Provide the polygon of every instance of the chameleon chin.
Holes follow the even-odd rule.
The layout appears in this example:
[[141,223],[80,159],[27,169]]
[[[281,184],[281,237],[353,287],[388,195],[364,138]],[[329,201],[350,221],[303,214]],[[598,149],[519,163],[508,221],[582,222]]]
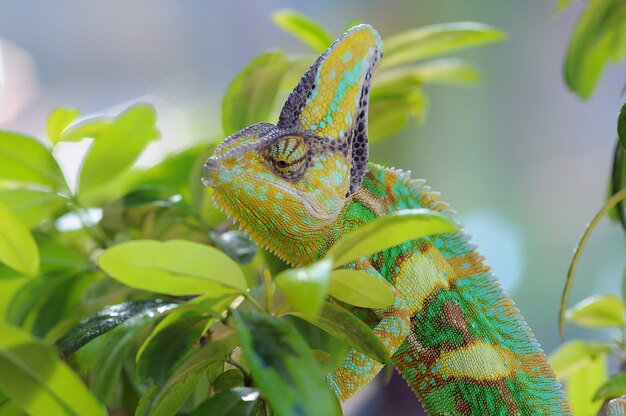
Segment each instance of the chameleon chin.
[[[367,117],[370,85],[377,65],[383,57],[383,45],[377,32],[370,25],[359,25],[346,32],[321,55],[306,72],[285,103],[277,124],[263,123],[254,124],[226,138],[205,164],[203,183],[214,188],[214,203],[234,218],[253,239],[293,265],[306,264],[319,258],[343,235],[376,218],[401,209],[426,208],[451,214],[446,203],[436,200],[439,194],[402,171],[368,163]],[[394,364],[431,415],[571,415],[566,398],[531,330],[464,233],[458,232],[411,241],[345,266],[373,273],[392,286],[397,299],[391,307],[378,310],[359,310],[358,315],[372,328],[391,353]],[[325,376],[328,384],[342,400],[351,397],[381,370],[383,365],[353,349],[336,371]]]

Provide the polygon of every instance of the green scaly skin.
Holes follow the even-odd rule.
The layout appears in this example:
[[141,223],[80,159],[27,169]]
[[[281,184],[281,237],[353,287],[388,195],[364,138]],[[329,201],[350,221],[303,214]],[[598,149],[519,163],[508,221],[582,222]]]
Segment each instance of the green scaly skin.
[[[305,74],[286,102],[277,125],[258,123],[227,138],[205,164],[204,183],[214,188],[214,202],[236,220],[251,237],[293,265],[303,265],[322,257],[333,243],[352,230],[374,219],[402,209],[421,208],[449,212],[445,203],[437,201],[438,194],[401,171],[368,164],[367,127],[367,110],[371,77],[382,56],[382,42],[372,26],[360,25],[347,32],[324,53]],[[415,240],[359,260],[350,266],[370,273],[391,284],[396,296],[394,304],[387,309],[373,310],[345,306],[370,326],[390,351],[393,362],[431,415],[571,415],[562,387],[556,380],[543,352],[519,313],[463,232]],[[374,377],[383,365],[352,349],[338,370],[327,376],[327,382],[342,400],[349,398]]]

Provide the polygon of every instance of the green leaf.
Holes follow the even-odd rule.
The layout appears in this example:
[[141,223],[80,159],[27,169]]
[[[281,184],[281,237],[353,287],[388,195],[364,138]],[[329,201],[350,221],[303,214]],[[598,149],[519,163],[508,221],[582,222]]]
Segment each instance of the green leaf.
[[[626,188],[626,148],[618,141],[615,146],[611,171],[611,176],[609,182],[609,198]],[[616,204],[615,208],[611,209],[608,214],[611,219],[620,223],[625,233],[626,231],[626,210],[623,200]]]
[[564,343],[551,354],[550,359],[550,364],[558,379],[566,379],[572,374],[581,368],[588,365],[599,355],[605,355],[611,352],[611,347],[607,344],[598,343],[579,340],[575,340]]
[[419,87],[425,84],[442,84],[475,85],[480,79],[480,73],[476,67],[460,59],[448,58],[444,59],[439,59],[420,64],[383,71],[377,75],[375,88],[373,88],[372,93],[389,88],[403,90]]
[[72,354],[77,350],[95,338],[110,331],[119,325],[133,318],[140,318],[145,315],[159,315],[177,306],[175,303],[167,303],[158,299],[150,300],[134,301],[106,307],[97,313],[87,318],[61,338],[56,342],[56,346],[61,350],[62,354],[66,357]]
[[577,415],[596,415],[602,405],[602,401],[598,400],[594,401],[593,398],[598,388],[604,384],[607,376],[607,364],[605,355],[598,355],[586,365],[580,368],[571,374],[568,379],[565,388],[572,410],[572,414]]
[[330,373],[338,368],[349,351],[350,347],[348,345],[317,326],[295,316],[286,315],[281,318],[294,327],[295,327],[310,347],[324,374]]
[[31,279],[28,283],[21,287],[13,297],[8,305],[6,318],[8,322],[17,326],[23,326],[28,317],[34,315],[38,314],[40,309],[47,303],[54,292],[61,288],[65,289],[69,281],[76,278],[76,275],[72,273],[50,273],[35,279]]
[[[197,343],[212,323],[216,321],[215,315],[222,313],[235,297],[228,295],[207,299],[202,299],[202,304],[192,303],[180,306],[168,314],[155,328],[140,348],[137,354],[137,374],[141,380],[151,380],[158,385],[163,385],[171,374],[193,353],[192,346]],[[193,300],[198,303],[199,297]]]
[[144,290],[172,295],[212,294],[216,295],[238,292],[244,292],[247,288],[246,280],[238,265],[225,254],[215,248],[184,240],[172,240],[165,242],[150,240],[137,240],[116,245],[106,250],[97,259],[99,266],[107,273],[117,280],[129,286]]
[[34,415],[106,415],[105,410],[90,393],[76,374],[64,363],[57,357],[57,353],[54,349],[40,343],[25,332],[0,321],[0,374],[7,375],[11,377],[0,377],[0,389],[18,406],[26,413]]
[[8,306],[12,301],[16,293],[17,293],[26,285],[36,280],[28,278],[21,274],[5,266],[0,266],[0,321],[5,321],[10,323],[7,317]]
[[243,374],[240,370],[236,368],[231,369],[227,370],[221,374],[215,379],[213,383],[213,387],[215,392],[219,392],[230,389],[236,387],[240,387],[244,385],[244,378]]
[[593,91],[608,62],[620,60],[626,51],[626,4],[623,0],[592,0],[587,3],[587,7],[580,17],[569,43],[564,65],[564,76],[568,87],[584,99],[589,98]]
[[618,116],[617,130],[619,139],[622,146],[622,150],[626,149],[626,102],[622,107]]
[[556,11],[559,12],[563,11],[564,9],[568,7],[572,0],[558,0],[557,7]]
[[28,228],[33,228],[46,219],[54,219],[55,214],[61,210],[67,203],[68,199],[56,193],[32,189],[9,189],[5,190],[0,190],[0,202],[6,205],[11,211],[15,213]]
[[594,328],[603,327],[622,327],[626,322],[624,319],[624,306],[622,300],[616,295],[608,294],[610,295],[595,295],[585,299],[575,305],[566,312],[566,319],[581,326]]
[[240,231],[236,230],[232,230],[221,233],[211,232],[211,238],[217,247],[223,251],[233,260],[240,264],[246,264],[252,262],[257,253],[257,247],[250,239],[250,238]]
[[188,416],[195,416],[218,415],[225,416],[246,416],[251,415],[258,401],[260,395],[257,389],[245,387],[236,387],[222,392],[212,397],[204,402]]
[[334,266],[339,266],[408,241],[439,233],[449,233],[458,231],[458,226],[451,220],[441,213],[425,209],[408,209],[395,212],[389,216],[378,218],[358,228],[337,242],[327,253],[325,258],[332,259]]
[[77,142],[87,138],[97,139],[115,122],[114,118],[104,117],[95,117],[86,119],[68,127],[63,133],[59,140],[65,142]]
[[288,269],[278,274],[274,280],[276,284],[292,307],[297,311],[310,316],[316,315],[320,310],[323,304],[328,285],[329,275],[332,265],[331,261],[323,260],[302,268]]
[[334,39],[327,29],[317,22],[305,15],[290,9],[283,9],[277,11],[272,14],[272,19],[275,24],[282,29],[300,40],[312,48],[316,53],[321,54],[333,43]]
[[387,38],[384,43],[385,51],[385,58],[381,64],[381,69],[393,67],[411,62],[444,54],[461,49],[465,49],[502,40],[507,36],[500,30],[484,24],[473,22],[456,22],[452,23],[436,24],[406,31]]
[[378,278],[362,271],[347,269],[338,269],[331,272],[329,281],[328,294],[341,301],[353,305],[366,308],[385,308],[391,306],[394,301],[394,295],[389,285]]
[[389,95],[387,91],[382,91],[373,87],[370,108],[370,113],[368,123],[368,136],[370,143],[375,143],[392,136],[400,132],[408,127],[410,119],[414,118],[420,121],[424,119],[426,114],[428,101],[426,96],[421,90],[417,89],[399,94],[396,91]]
[[26,226],[22,222],[17,215],[12,212],[7,206],[0,202],[0,261],[10,267],[28,276],[35,277],[39,272],[40,262],[39,251],[38,247],[32,235]]
[[62,239],[56,239],[53,237],[46,237],[39,235],[37,240],[40,252],[42,274],[49,274],[58,273],[73,274],[90,270],[93,267],[87,255],[74,246],[73,242],[64,243]]
[[4,180],[48,186],[58,190],[67,190],[67,185],[57,162],[52,155],[50,149],[46,148],[42,143],[31,137],[16,133],[0,130],[0,183]]
[[156,315],[144,314],[128,320],[103,336],[101,340],[104,344],[101,355],[99,358],[93,371],[94,375],[91,388],[93,393],[100,401],[105,403],[109,401],[117,386],[124,363],[130,354],[135,343],[138,337],[148,324],[155,319]]
[[327,302],[326,301],[320,314],[313,317],[298,313],[290,312],[289,314],[305,320],[312,324],[317,326],[347,344],[359,350],[368,356],[382,363],[386,364],[390,362],[389,352],[375,334],[372,329],[349,312],[337,305]]
[[307,345],[294,328],[285,322],[268,314],[247,313],[236,310],[232,312],[237,324],[244,358],[249,365],[253,379],[272,408],[278,414],[289,415],[293,414],[304,415],[338,415],[337,399],[324,382],[323,374],[317,365]]
[[7,401],[10,399],[6,399],[5,401],[0,402],[0,416],[24,416],[24,412],[22,412],[19,406],[13,402],[11,401]]
[[192,393],[195,387],[210,366],[214,363],[225,360],[236,344],[236,335],[218,341],[214,341],[198,350],[183,363],[162,387],[155,385],[143,395],[135,412],[135,416],[170,416],[176,414]]
[[53,145],[62,140],[64,130],[79,116],[79,112],[76,108],[60,107],[56,107],[48,116],[46,128],[49,141]]
[[274,105],[281,80],[287,67],[287,62],[282,51],[272,51],[261,54],[254,59],[237,75],[228,88],[222,102],[222,127],[224,135],[229,135],[254,123],[268,120]]
[[608,380],[598,389],[593,399],[594,400],[606,400],[620,397],[626,394],[626,373],[622,372],[618,372],[609,376]]
[[[187,187],[189,191],[189,202],[194,211],[201,214],[206,203],[210,198],[207,197],[213,190],[209,187],[205,187],[198,178],[202,177],[205,161],[215,152],[215,145],[213,143],[208,147],[204,147],[203,152],[198,155],[190,165],[192,167],[188,175],[187,182]],[[220,213],[220,211],[214,209],[214,208],[211,204],[211,208]]]
[[98,188],[106,184],[129,169],[142,152],[148,143],[158,138],[159,134],[156,128],[156,114],[154,108],[147,104],[139,104],[129,108],[124,112],[107,128],[101,132],[100,136],[93,143],[84,159],[80,174],[79,185],[79,195],[83,200],[88,199],[98,192]]

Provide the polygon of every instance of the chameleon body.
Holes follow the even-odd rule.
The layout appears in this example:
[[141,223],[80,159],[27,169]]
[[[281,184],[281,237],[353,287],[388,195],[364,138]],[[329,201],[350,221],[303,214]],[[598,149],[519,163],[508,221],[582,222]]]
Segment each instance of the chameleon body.
[[[437,200],[438,194],[407,173],[368,163],[367,110],[371,77],[382,56],[382,43],[376,31],[369,25],[360,25],[346,32],[314,63],[288,98],[277,124],[261,123],[255,124],[227,138],[205,164],[204,183],[214,188],[214,202],[236,220],[251,237],[293,265],[303,265],[322,257],[333,243],[352,230],[378,217],[406,208],[425,208],[450,213],[446,204]],[[458,232],[411,241],[360,260],[348,266],[366,271],[389,283],[397,298],[391,307],[379,311],[345,306],[370,326],[390,351],[393,363],[431,415],[571,415],[566,398],[533,334],[465,234]],[[353,395],[379,372],[383,365],[353,349],[338,369],[326,377],[329,385],[343,401]]]

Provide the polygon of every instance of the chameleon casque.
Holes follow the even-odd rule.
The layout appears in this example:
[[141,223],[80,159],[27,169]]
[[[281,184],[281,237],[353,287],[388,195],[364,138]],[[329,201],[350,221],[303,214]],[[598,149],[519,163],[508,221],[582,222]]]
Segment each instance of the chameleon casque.
[[[411,179],[408,173],[368,163],[367,116],[369,93],[373,72],[383,56],[382,42],[377,32],[369,25],[359,25],[349,30],[324,52],[306,72],[285,103],[277,124],[256,123],[226,138],[205,164],[203,182],[214,188],[214,203],[235,219],[252,238],[292,265],[304,265],[322,257],[334,242],[350,231],[373,219],[401,209],[422,208],[447,212],[447,207],[423,181]],[[565,396],[532,332],[463,232],[414,240],[362,259],[348,266],[374,274],[392,285],[396,298],[392,306],[382,311],[349,307],[354,314],[369,324],[391,353],[393,363],[431,415],[566,415],[571,413]],[[328,383],[341,400],[351,397],[381,370],[382,364],[353,349],[338,369],[325,377]]]

